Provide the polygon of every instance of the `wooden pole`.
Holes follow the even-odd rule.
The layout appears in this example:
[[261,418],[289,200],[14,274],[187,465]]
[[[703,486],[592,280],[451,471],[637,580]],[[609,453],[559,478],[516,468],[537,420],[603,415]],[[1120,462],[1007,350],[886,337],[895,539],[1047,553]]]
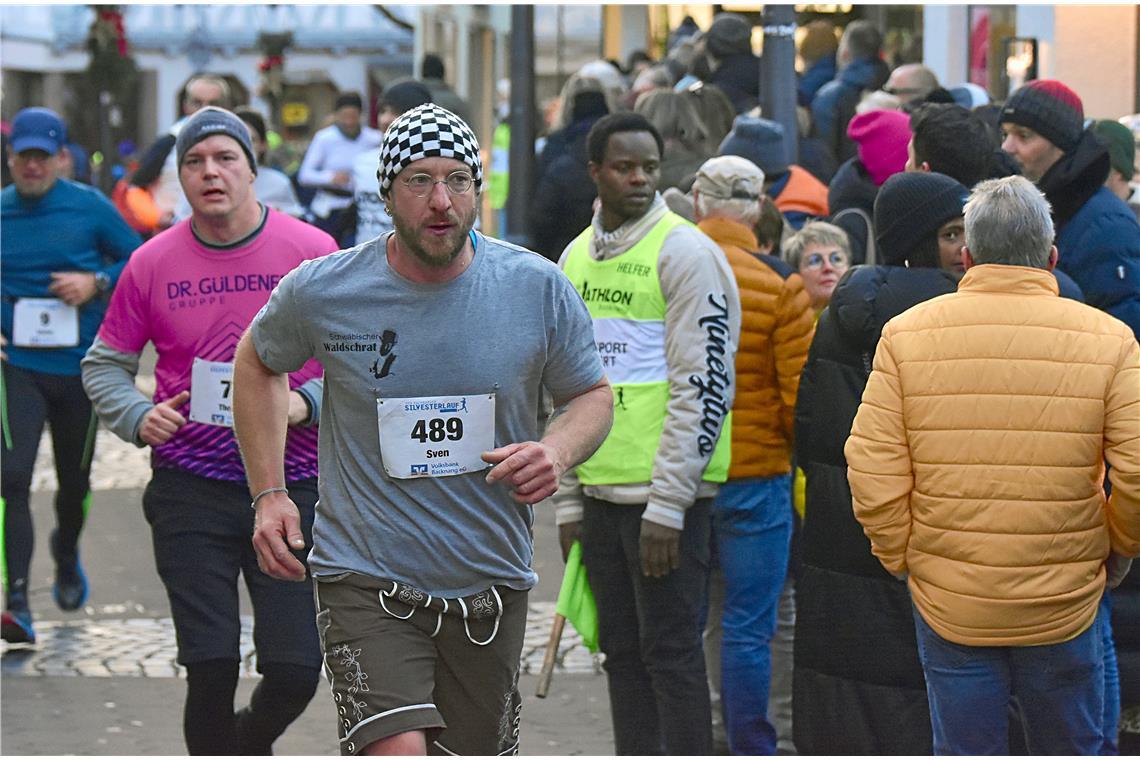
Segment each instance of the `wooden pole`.
[[545,698],[548,691],[566,618],[562,615],[555,613],[551,634],[546,649],[543,664],[539,674],[535,695],[539,698]]

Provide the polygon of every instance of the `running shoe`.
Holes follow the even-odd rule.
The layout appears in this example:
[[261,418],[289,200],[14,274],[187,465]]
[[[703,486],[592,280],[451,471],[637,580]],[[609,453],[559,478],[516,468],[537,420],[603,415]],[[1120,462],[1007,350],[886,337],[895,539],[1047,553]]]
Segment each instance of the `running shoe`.
[[65,611],[73,611],[79,609],[86,601],[88,594],[88,583],[79,559],[78,550],[66,558],[58,553],[56,543],[57,534],[53,531],[50,544],[56,567],[55,581],[53,587],[53,597],[58,607]]
[[0,616],[0,638],[12,644],[27,643],[35,643],[35,636],[30,609],[11,609],[3,612]]

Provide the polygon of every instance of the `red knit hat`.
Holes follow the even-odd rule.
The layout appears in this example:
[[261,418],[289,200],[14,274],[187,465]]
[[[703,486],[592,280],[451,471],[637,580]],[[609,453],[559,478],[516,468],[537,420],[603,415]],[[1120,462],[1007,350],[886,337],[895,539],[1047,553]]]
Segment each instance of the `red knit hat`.
[[1013,93],[1002,108],[999,122],[1019,124],[1036,132],[1067,153],[1076,146],[1084,129],[1083,105],[1079,95],[1058,80],[1034,80],[1024,85]]
[[910,128],[910,116],[899,111],[875,110],[856,115],[848,124],[847,135],[858,144],[858,155],[876,186],[881,186],[891,175],[904,171],[908,156],[907,147],[912,135]]

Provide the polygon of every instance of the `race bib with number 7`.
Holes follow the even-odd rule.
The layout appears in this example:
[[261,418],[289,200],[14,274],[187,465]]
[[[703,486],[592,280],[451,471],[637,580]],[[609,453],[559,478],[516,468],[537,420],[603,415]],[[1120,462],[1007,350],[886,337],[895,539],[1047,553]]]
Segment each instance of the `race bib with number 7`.
[[442,477],[478,471],[492,467],[479,456],[495,448],[495,394],[388,399],[377,399],[380,451],[383,466],[389,477],[402,479],[426,477]]
[[190,410],[189,419],[195,422],[233,428],[232,396],[233,363],[216,362],[195,358],[192,367]]

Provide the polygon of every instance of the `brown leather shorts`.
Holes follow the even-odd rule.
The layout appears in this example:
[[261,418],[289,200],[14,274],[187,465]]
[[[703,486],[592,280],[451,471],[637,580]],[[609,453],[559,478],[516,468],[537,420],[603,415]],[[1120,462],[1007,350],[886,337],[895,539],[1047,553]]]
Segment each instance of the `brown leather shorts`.
[[341,754],[357,754],[372,742],[404,732],[421,730],[426,733],[429,754],[517,755],[521,703],[518,681],[527,610],[527,592],[498,587],[461,599],[437,599],[406,585],[352,573],[316,580],[317,626],[324,654],[324,667],[336,705]]

